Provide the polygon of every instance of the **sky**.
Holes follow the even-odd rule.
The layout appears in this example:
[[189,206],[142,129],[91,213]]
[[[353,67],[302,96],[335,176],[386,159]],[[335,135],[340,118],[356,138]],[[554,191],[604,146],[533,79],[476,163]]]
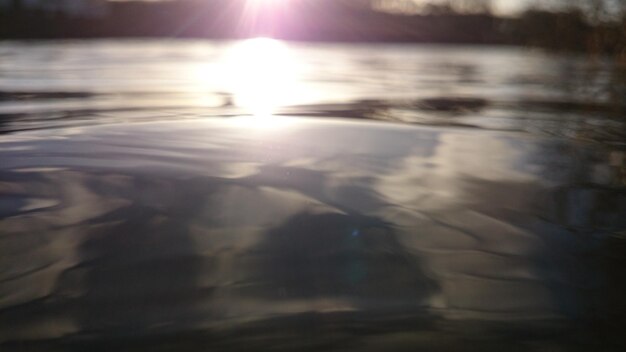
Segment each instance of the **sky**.
[[516,12],[520,10],[525,6],[527,6],[528,2],[529,1],[523,0],[496,0],[496,2],[494,3],[496,7],[496,11],[500,13],[507,13]]
[[[498,13],[503,14],[507,14],[514,13],[524,8],[528,3],[533,0],[492,0],[495,8],[494,10]],[[424,2],[431,1],[433,0],[413,0],[419,2]],[[163,1],[161,0],[140,0],[143,1]],[[129,1],[127,0],[109,0],[112,1]],[[256,1],[271,1],[269,0],[253,0]],[[279,0],[270,0],[273,1],[281,1]],[[288,0],[281,0],[284,1],[290,1]]]

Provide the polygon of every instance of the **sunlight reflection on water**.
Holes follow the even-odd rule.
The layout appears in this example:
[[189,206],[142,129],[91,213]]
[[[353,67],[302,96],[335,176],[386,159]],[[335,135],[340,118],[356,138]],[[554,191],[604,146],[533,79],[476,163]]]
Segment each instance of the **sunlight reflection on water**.
[[[235,43],[225,51],[218,64],[220,68],[218,74],[218,80],[223,82],[233,96],[233,104],[254,116],[261,118],[266,122],[270,122],[265,118],[272,116],[276,109],[281,106],[293,105],[297,98],[304,94],[303,88],[298,79],[298,66],[296,61],[287,45],[282,42],[267,38],[256,38]],[[200,76],[200,80],[210,80],[214,77]]]

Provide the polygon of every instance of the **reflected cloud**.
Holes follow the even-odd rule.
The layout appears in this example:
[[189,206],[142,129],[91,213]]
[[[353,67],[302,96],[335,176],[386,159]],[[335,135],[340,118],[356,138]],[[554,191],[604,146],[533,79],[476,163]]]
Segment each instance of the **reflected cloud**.
[[[601,159],[580,151],[575,157],[562,152],[567,142],[532,143],[521,137],[402,127],[382,124],[348,123],[293,119],[294,127],[280,134],[248,133],[229,119],[83,128],[71,140],[34,133],[28,138],[0,142],[10,148],[0,149],[0,192],[7,196],[0,203],[0,261],[9,270],[0,273],[0,342],[58,338],[64,342],[99,343],[121,336],[150,344],[149,339],[181,332],[207,331],[207,341],[249,341],[251,347],[262,347],[266,341],[281,343],[315,328],[320,339],[343,334],[358,343],[406,333],[462,339],[471,330],[496,341],[542,344],[535,336],[542,334],[562,345],[557,334],[572,326],[584,326],[615,306],[617,315],[623,314],[621,270],[603,268],[623,258],[623,239],[612,234],[623,232],[624,192],[610,193],[588,181],[594,176],[576,171],[599,160],[619,164],[616,156]],[[52,321],[60,330],[37,330]],[[35,152],[18,148],[24,143],[37,147]],[[614,204],[615,211],[598,210],[605,204]],[[92,158],[76,154],[75,150],[88,151]],[[426,346],[418,338],[410,346]],[[595,333],[589,331],[582,338],[593,339]]]

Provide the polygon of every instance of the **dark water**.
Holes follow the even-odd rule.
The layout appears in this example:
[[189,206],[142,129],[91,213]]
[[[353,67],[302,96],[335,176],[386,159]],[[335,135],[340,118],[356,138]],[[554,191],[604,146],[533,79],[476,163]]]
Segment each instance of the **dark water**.
[[607,61],[528,52],[521,49],[412,46],[289,45],[259,40],[241,43],[138,41],[114,42],[0,43],[0,254],[0,351],[202,351],[209,350],[380,351],[384,350],[471,351],[620,351],[626,347],[623,329],[626,322],[626,178],[624,132],[624,72]]

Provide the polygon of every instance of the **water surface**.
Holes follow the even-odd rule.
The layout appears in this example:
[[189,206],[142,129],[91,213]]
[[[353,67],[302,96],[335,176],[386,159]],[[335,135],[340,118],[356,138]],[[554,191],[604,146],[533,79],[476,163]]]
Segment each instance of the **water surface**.
[[622,71],[608,62],[507,48],[421,46],[307,45],[258,40],[249,42],[163,41],[5,42],[0,45],[0,331],[1,350],[67,351],[332,350],[517,350],[521,351],[622,350],[625,318],[626,188]]
[[3,42],[0,46],[0,114],[4,131],[121,121],[189,118],[246,114],[287,114],[376,119],[416,124],[449,125],[519,131],[623,143],[626,88],[626,72],[608,59],[548,53],[513,47],[411,45],[316,44],[284,43],[263,38],[240,42],[232,42],[144,40],[35,42]]

